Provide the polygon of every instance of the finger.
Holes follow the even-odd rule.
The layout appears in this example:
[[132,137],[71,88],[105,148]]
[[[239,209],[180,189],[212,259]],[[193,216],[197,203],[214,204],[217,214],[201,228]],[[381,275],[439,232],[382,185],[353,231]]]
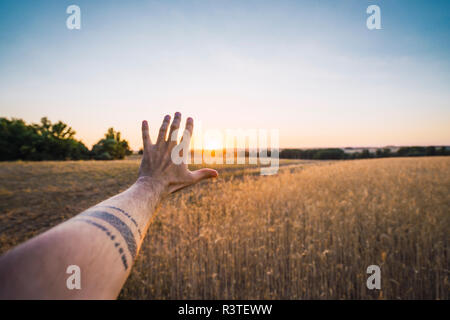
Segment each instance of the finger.
[[149,150],[149,149],[151,146],[151,141],[149,133],[149,128],[148,123],[145,119],[142,123],[142,138],[143,142],[144,150]]
[[207,168],[203,168],[205,169],[200,169],[193,172],[192,171],[192,176],[194,180],[194,183],[196,183],[200,181],[205,179],[214,178],[218,177],[218,173],[216,170]]
[[186,121],[186,124],[184,133],[182,138],[181,141],[184,141],[184,139],[188,139],[186,140],[188,147],[193,133],[193,119],[190,117],[188,117]]
[[181,113],[177,112],[176,112],[170,128],[168,139],[169,140],[169,144],[174,145],[176,145],[177,141],[176,140],[172,140],[172,136],[175,131],[178,130],[181,122]]
[[159,144],[165,142],[166,138],[166,136],[170,121],[170,115],[166,115],[164,118],[164,119],[160,128],[157,140],[157,144]]

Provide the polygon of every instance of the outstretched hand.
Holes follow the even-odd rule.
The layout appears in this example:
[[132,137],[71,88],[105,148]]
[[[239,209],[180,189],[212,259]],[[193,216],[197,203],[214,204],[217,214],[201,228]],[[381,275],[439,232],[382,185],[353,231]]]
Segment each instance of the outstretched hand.
[[[169,194],[208,178],[214,178],[218,176],[218,172],[212,169],[206,168],[193,171],[189,170],[186,163],[176,164],[173,162],[171,157],[172,149],[177,145],[177,141],[172,141],[172,134],[179,129],[181,121],[181,114],[177,111],[170,127],[169,134],[166,140],[171,117],[166,115],[161,125],[156,143],[154,145],[150,139],[148,122],[144,120],[142,123],[142,135],[144,148],[142,161],[139,171],[139,179],[149,179],[159,182],[163,189],[163,195]],[[193,132],[193,119],[189,117],[186,121],[185,132],[183,136],[184,141],[188,146]]]

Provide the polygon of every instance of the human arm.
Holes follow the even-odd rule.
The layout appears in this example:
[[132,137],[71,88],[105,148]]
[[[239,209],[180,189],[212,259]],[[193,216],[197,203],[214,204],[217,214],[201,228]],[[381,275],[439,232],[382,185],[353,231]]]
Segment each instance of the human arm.
[[[148,124],[145,120],[142,124],[144,151],[137,181],[127,190],[94,206],[63,223],[14,248],[0,257],[0,299],[113,299],[117,297],[130,272],[157,206],[167,195],[204,179],[216,177],[217,171],[210,169],[201,169],[193,172],[189,171],[185,163],[175,165],[171,158],[171,151],[178,143],[171,139],[173,132],[179,129],[182,114],[176,113],[171,126],[169,130],[170,116],[166,116],[161,126],[155,145],[150,140]],[[70,275],[66,273],[67,268],[73,265],[80,267],[81,289],[68,289],[66,282]],[[186,122],[186,139],[191,138],[193,127],[193,120],[189,117]],[[169,139],[166,139],[168,129]]]

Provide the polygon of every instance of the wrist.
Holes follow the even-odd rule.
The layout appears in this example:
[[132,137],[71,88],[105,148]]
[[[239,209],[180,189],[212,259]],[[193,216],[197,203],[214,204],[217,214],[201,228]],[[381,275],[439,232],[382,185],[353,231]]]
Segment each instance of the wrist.
[[165,192],[166,188],[167,189],[165,184],[162,180],[149,176],[139,176],[135,184],[137,186],[141,189],[142,189],[147,193],[151,193],[157,197],[159,199],[164,196]]

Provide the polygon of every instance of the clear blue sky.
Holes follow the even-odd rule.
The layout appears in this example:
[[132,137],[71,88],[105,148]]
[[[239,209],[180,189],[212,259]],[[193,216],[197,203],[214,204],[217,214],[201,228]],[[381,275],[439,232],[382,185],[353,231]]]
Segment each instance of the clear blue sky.
[[[140,145],[140,120],[148,119],[154,136],[164,114],[179,111],[202,121],[204,128],[278,128],[282,147],[324,147],[450,144],[450,1],[365,1],[361,0],[303,1],[92,1],[22,1],[2,0],[0,4],[0,116],[16,117],[35,122],[43,116],[69,123],[77,132],[77,137],[89,145],[96,142],[110,126],[120,130],[136,150]],[[67,18],[66,7],[72,4],[80,5],[82,30],[67,30],[65,23]],[[377,4],[381,9],[381,30],[368,30],[366,26],[368,4]]]

